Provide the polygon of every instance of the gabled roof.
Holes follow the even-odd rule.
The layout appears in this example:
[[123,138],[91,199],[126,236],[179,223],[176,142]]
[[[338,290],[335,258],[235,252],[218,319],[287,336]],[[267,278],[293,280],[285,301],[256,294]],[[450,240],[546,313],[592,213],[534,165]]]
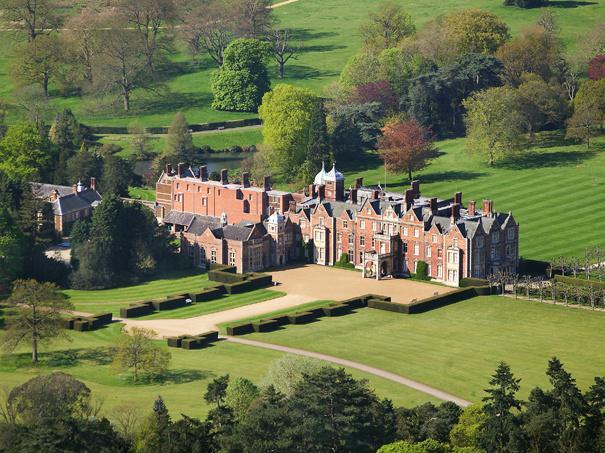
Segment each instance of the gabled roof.
[[102,199],[100,195],[97,191],[87,189],[77,193],[72,193],[68,195],[59,197],[56,201],[53,202],[53,212],[57,215],[64,215],[96,206]]

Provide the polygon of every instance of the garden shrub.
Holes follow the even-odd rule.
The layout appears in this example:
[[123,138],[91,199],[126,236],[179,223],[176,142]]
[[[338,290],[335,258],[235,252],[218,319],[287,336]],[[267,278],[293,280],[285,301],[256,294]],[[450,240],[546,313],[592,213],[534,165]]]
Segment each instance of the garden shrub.
[[279,327],[279,323],[275,320],[271,319],[266,319],[268,320],[263,320],[252,324],[255,332],[267,332],[275,330]]
[[428,264],[424,261],[418,261],[416,267],[416,272],[414,278],[415,279],[417,280],[428,281],[430,280],[430,276],[428,274]]
[[323,307],[323,311],[326,316],[330,316],[331,317],[336,316],[340,316],[348,313],[351,311],[351,307],[347,305],[338,303],[338,304],[331,305],[327,307]]
[[200,292],[195,294],[193,293],[189,294],[189,296],[193,302],[197,303],[201,302],[205,302],[219,298],[225,293],[225,289],[223,285],[218,286],[206,288]]
[[299,325],[308,323],[312,321],[316,318],[315,314],[309,311],[305,312],[296,313],[292,315],[288,315],[289,323],[295,325]]
[[341,301],[340,304],[348,305],[351,309],[362,308],[367,306],[367,300],[362,297],[357,297],[359,298],[353,298]]
[[254,332],[254,328],[252,324],[253,323],[245,323],[247,324],[243,324],[232,326],[227,327],[227,334],[231,336],[243,335],[246,334]]
[[253,282],[247,281],[243,281],[239,282],[230,284],[226,283],[224,285],[226,292],[231,295],[234,294],[239,294],[253,290],[254,286]]
[[278,316],[270,318],[266,319],[268,320],[272,320],[277,322],[279,326],[283,326],[289,324],[289,318],[287,314],[285,315]]
[[87,320],[79,320],[74,322],[73,326],[74,330],[79,331],[88,331],[90,327],[90,322]]
[[352,263],[350,263],[349,259],[348,254],[344,253],[342,253],[339,259],[335,265],[335,267],[337,267],[347,269],[355,269],[355,265]]
[[125,318],[133,318],[147,315],[153,313],[154,309],[152,303],[148,302],[149,303],[145,303],[137,305],[133,305],[126,307],[120,309],[120,317]]
[[591,286],[597,289],[605,289],[605,282],[600,282],[600,281],[581,279],[572,277],[557,275],[555,277],[555,281],[559,283],[569,284],[570,285],[582,287],[587,287]]
[[163,300],[153,301],[152,305],[155,310],[159,311],[163,311],[181,308],[186,306],[188,297],[186,294],[178,296]]
[[230,284],[244,281],[247,279],[246,275],[239,274],[228,272],[221,270],[212,270],[208,272],[208,276],[209,280],[213,281],[217,281],[217,282]]
[[403,304],[393,303],[389,301],[382,299],[369,299],[368,302],[368,307],[371,308],[395,312],[408,314],[408,306]]
[[199,337],[203,337],[209,342],[217,341],[219,336],[219,332],[217,331],[210,331],[201,334],[197,336]]

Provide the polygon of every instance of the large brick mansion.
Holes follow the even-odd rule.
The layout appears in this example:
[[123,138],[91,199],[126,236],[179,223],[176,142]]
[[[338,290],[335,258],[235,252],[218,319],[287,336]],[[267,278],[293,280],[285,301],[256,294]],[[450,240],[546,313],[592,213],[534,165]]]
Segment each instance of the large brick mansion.
[[227,170],[222,170],[220,181],[209,181],[207,167],[192,168],[180,163],[176,168],[167,165],[156,185],[158,207],[157,215],[181,237],[182,251],[188,254],[196,265],[203,267],[212,262],[234,265],[241,272],[257,271],[269,267],[279,267],[306,257],[320,265],[334,265],[344,253],[366,277],[405,276],[414,271],[419,260],[427,263],[429,274],[434,280],[456,286],[461,278],[487,276],[498,271],[516,272],[518,259],[519,227],[511,213],[495,213],[491,200],[484,200],[480,207],[473,200],[462,206],[462,193],[457,193],[450,199],[443,200],[422,196],[419,182],[415,181],[402,193],[385,191],[379,186],[364,186],[360,177],[353,186],[345,191],[344,176],[334,167],[329,171],[322,169],[305,192],[295,193],[272,190],[270,179],[266,176],[262,185],[252,184],[246,172],[238,183],[229,183]]

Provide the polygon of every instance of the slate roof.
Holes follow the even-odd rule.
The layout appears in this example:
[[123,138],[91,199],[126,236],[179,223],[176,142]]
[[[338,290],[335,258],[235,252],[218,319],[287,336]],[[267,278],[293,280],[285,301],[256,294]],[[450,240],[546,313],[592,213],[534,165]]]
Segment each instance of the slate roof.
[[81,192],[75,193],[71,193],[65,196],[62,196],[52,203],[53,205],[53,210],[56,215],[65,215],[74,212],[83,210],[87,208],[93,207],[100,202],[102,198],[97,191],[86,189]]
[[33,192],[35,197],[43,199],[49,199],[52,193],[55,191],[59,192],[59,196],[66,196],[72,193],[73,189],[69,186],[56,185],[52,184],[36,183],[30,183]]

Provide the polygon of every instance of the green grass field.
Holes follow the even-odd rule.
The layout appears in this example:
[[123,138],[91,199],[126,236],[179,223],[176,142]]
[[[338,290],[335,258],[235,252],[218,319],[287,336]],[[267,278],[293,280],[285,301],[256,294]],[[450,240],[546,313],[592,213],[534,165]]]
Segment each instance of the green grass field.
[[[233,378],[246,377],[260,385],[270,364],[284,355],[278,352],[229,343],[224,341],[202,350],[189,351],[171,348],[172,362],[169,371],[162,382],[134,384],[127,374],[122,373],[111,365],[113,355],[112,350],[121,335],[119,323],[90,333],[69,332],[72,342],[62,341],[42,350],[40,365],[33,367],[30,362],[30,355],[25,348],[10,356],[0,356],[0,387],[11,387],[22,383],[36,375],[58,370],[71,374],[91,388],[93,395],[103,400],[102,413],[110,418],[115,407],[124,404],[136,407],[142,417],[151,410],[155,398],[160,395],[164,398],[173,418],[180,418],[181,413],[199,417],[204,416],[210,408],[202,397],[207,385],[213,378],[228,373]],[[353,375],[358,378],[368,378],[371,386],[382,397],[389,397],[398,405],[413,405],[435,400],[423,394],[383,379],[373,377],[353,370]]]
[[[422,182],[421,189],[424,194],[450,199],[456,191],[463,191],[464,203],[472,199],[480,203],[486,197],[494,200],[496,210],[504,212],[512,211],[520,225],[521,237],[521,254],[524,258],[546,260],[559,255],[583,255],[586,247],[605,244],[605,239],[598,225],[605,206],[605,199],[602,195],[605,188],[605,137],[597,138],[589,151],[585,145],[566,143],[559,134],[543,134],[540,144],[532,149],[524,151],[519,156],[492,167],[487,166],[481,157],[470,155],[466,152],[463,139],[443,141],[436,144],[440,154],[428,167],[413,176]],[[346,174],[346,187],[354,182],[355,177],[362,176],[365,184],[384,184],[384,168],[376,154],[368,153],[365,159],[338,165]],[[391,190],[401,191],[408,183],[406,174],[387,176],[387,187]],[[572,237],[568,236],[570,231],[574,232]]]
[[[120,309],[134,302],[139,302],[171,296],[195,292],[207,287],[216,286],[216,282],[209,281],[207,274],[194,274],[190,272],[176,272],[155,280],[132,286],[105,290],[65,290],[64,293],[73,304],[75,310],[87,313],[99,313],[110,312],[119,317]],[[203,303],[193,304],[184,308],[155,313],[143,319],[183,319],[230,309],[276,298],[285,295],[281,292],[264,289],[260,289],[241,294],[231,295],[224,295],[219,299]]]
[[[291,61],[286,68],[286,76],[282,81],[274,77],[273,84],[283,82],[308,87],[321,94],[325,86],[337,78],[348,58],[360,48],[361,41],[358,31],[360,24],[366,20],[368,12],[377,8],[380,3],[363,0],[301,0],[274,10],[281,26],[293,29],[300,38],[303,47],[297,59]],[[210,73],[214,68],[208,58],[204,59],[199,67],[194,66],[183,47],[179,46],[178,50],[172,55],[170,73],[159,91],[160,95],[134,92],[132,113],[125,114],[119,109],[119,99],[107,99],[100,102],[93,98],[55,97],[51,104],[57,108],[71,107],[83,123],[97,125],[127,125],[135,119],[148,127],[169,125],[175,112],[181,110],[191,123],[247,118],[255,115],[246,113],[219,112],[211,109],[212,97],[209,84]],[[487,2],[483,0],[452,0],[445,2],[422,0],[398,1],[409,11],[418,27],[433,18],[450,10],[477,7],[492,11],[506,22],[514,35],[524,27],[533,23],[539,13],[538,9],[528,10],[506,7],[499,1]],[[555,14],[567,52],[571,53],[576,49],[578,40],[605,15],[605,0],[596,0],[588,2],[562,1],[553,0],[549,9]],[[0,98],[8,98],[13,87],[6,77],[7,65],[13,56],[14,36],[4,32],[0,44]],[[276,75],[275,66],[270,64],[271,74]],[[16,118],[14,110],[9,119],[13,122]]]
[[279,331],[247,335],[247,338],[320,352],[372,365],[425,383],[474,402],[480,401],[489,378],[500,361],[507,361],[517,377],[521,378],[521,396],[526,397],[535,385],[547,386],[546,368],[548,359],[557,355],[582,388],[588,388],[595,376],[602,376],[605,368],[605,349],[593,346],[600,343],[605,319],[605,313],[568,308],[495,296],[472,299],[419,315],[405,315],[366,308],[350,315],[334,318],[323,318],[312,324],[286,327]]

